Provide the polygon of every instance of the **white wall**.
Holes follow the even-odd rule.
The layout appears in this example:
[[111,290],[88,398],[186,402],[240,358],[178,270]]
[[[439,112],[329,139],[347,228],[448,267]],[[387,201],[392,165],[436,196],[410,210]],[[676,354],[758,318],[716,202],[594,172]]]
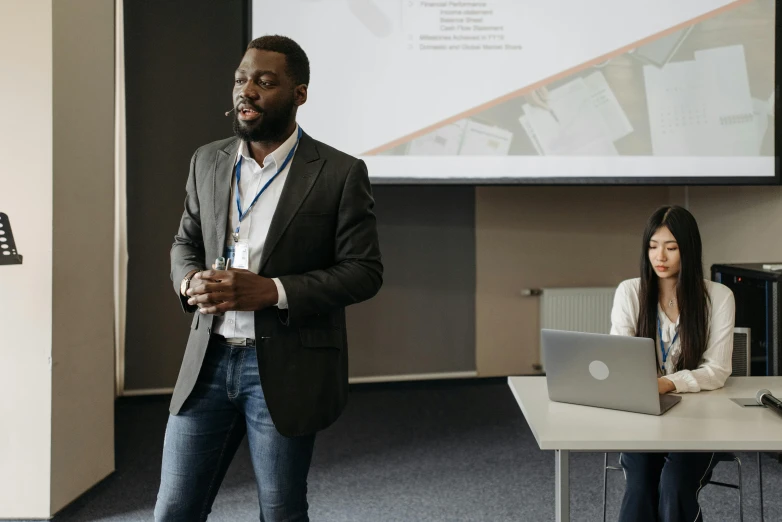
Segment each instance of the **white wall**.
[[0,1],[0,115],[0,210],[9,216],[19,252],[24,256],[24,265],[0,266],[0,518],[48,518],[50,511],[51,381],[50,361],[52,342],[52,141],[52,0]]
[[114,470],[114,405],[113,302],[114,140],[114,3],[106,0],[2,0],[0,8],[0,211],[8,213],[19,253],[24,256],[24,264],[0,266],[0,519],[47,519]]
[[624,278],[637,277],[641,234],[649,215],[656,207],[667,204],[687,205],[698,221],[704,248],[704,274],[709,279],[711,265],[719,263],[782,262],[782,187],[733,187],[720,187],[662,187],[480,187],[476,189],[476,354],[478,374],[484,376],[533,373],[533,365],[539,363],[539,340],[538,300],[520,297],[521,288],[552,286],[613,286]]
[[711,264],[773,262],[782,261],[782,187],[695,187],[689,189],[689,208],[698,221],[704,246],[704,271],[709,275]]
[[55,513],[114,470],[114,337],[113,332],[114,174],[114,2],[105,0],[53,0],[53,123],[54,149],[53,180],[53,223],[52,347],[51,512]]
[[640,240],[648,216],[658,207],[668,203],[669,192],[666,187],[528,187],[477,187],[476,192],[476,355],[478,376],[533,374],[539,361],[539,299],[521,297],[521,290],[526,288],[615,286],[624,279],[638,276]]

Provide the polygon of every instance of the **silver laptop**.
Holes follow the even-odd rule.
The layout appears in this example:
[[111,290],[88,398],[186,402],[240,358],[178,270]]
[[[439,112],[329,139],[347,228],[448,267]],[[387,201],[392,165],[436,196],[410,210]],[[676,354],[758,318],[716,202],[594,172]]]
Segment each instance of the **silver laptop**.
[[659,395],[657,381],[657,364],[654,340],[643,338],[542,329],[541,337],[549,398],[554,401],[656,415],[661,415],[680,401],[682,397],[673,395]]

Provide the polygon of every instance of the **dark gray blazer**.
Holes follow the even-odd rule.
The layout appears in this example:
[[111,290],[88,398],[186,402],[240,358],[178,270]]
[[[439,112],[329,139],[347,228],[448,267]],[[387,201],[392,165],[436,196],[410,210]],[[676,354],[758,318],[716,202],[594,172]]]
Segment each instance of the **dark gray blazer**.
[[[259,273],[267,278],[278,277],[285,289],[289,307],[287,312],[273,307],[255,312],[256,347],[261,384],[271,416],[279,432],[287,436],[310,434],[329,425],[339,416],[347,401],[348,383],[348,360],[345,307],[373,297],[381,287],[383,270],[373,209],[374,203],[367,171],[364,162],[317,141],[304,133],[297,149],[266,239]],[[171,252],[171,276],[174,288],[186,312],[196,312],[180,294],[180,282],[193,269],[203,270],[224,253],[233,167],[240,141],[236,137],[206,145],[198,149],[191,160],[184,211]],[[190,394],[197,379],[210,337],[213,317],[196,313],[170,406],[171,413],[176,415]]]

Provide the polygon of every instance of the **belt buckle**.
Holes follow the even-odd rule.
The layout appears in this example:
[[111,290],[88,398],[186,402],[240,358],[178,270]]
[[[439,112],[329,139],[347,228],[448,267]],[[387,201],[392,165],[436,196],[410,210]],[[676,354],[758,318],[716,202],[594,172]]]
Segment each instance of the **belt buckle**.
[[255,344],[254,339],[240,338],[225,338],[225,343],[234,346],[254,346]]

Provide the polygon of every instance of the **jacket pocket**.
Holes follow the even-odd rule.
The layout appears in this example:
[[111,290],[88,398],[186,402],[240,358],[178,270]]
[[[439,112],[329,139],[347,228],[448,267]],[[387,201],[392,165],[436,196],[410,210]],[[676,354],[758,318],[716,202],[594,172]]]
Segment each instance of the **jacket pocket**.
[[303,327],[298,329],[302,347],[317,348],[332,348],[339,349],[340,343],[339,344],[340,331],[335,328],[321,328]]
[[197,329],[199,324],[201,313],[197,311],[195,311],[193,319],[191,325],[191,329]]

